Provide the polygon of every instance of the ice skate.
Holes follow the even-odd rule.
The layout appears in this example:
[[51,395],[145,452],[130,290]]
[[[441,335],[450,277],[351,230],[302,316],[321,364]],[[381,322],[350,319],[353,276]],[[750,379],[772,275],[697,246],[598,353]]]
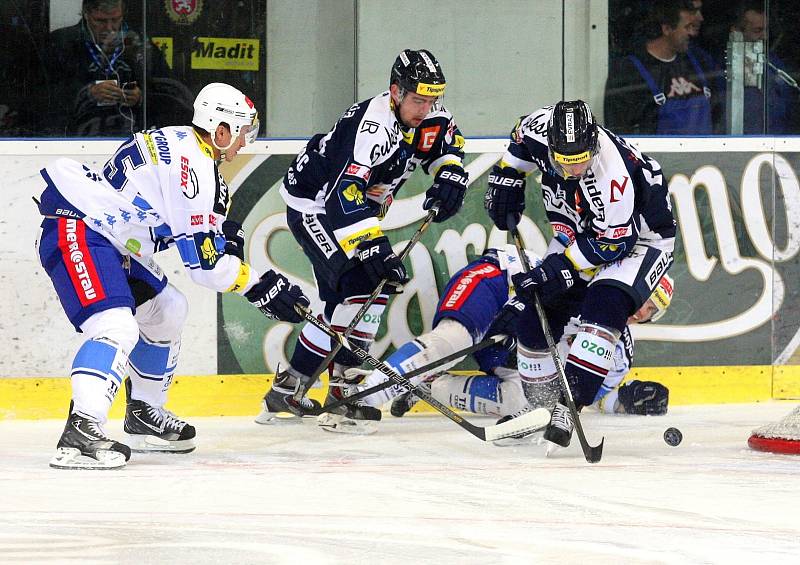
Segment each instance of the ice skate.
[[124,423],[124,430],[128,435],[131,448],[134,452],[154,452],[189,453],[196,448],[194,440],[196,432],[193,426],[175,416],[173,413],[161,407],[152,406],[141,400],[135,400],[131,398],[131,381],[129,377],[125,381],[127,408]]
[[256,423],[264,425],[298,424],[302,422],[302,417],[314,411],[318,410],[321,406],[319,402],[304,396],[298,401],[294,396],[300,385],[299,374],[290,367],[285,371],[278,371],[272,386],[262,400],[262,410],[255,419]]
[[70,412],[65,428],[57,445],[57,452],[49,463],[51,467],[59,469],[74,469],[97,470],[119,469],[125,466],[130,457],[131,450],[128,446],[115,441],[107,437],[100,424],[91,418],[78,413],[73,413],[71,403]]
[[[572,416],[569,411],[569,408],[557,402],[552,413],[550,422],[545,431],[543,437],[552,444],[565,448],[569,446],[574,425],[572,420]],[[548,446],[548,455],[556,450],[553,446]]]
[[[376,432],[377,428],[372,422],[381,420],[382,413],[379,409],[369,405],[360,400],[356,400],[342,405],[330,412],[318,416],[318,425],[326,431],[359,435],[368,435]],[[358,384],[363,378],[363,374],[358,373],[352,376],[345,377],[335,373],[330,379],[326,404],[337,402],[360,391]]]

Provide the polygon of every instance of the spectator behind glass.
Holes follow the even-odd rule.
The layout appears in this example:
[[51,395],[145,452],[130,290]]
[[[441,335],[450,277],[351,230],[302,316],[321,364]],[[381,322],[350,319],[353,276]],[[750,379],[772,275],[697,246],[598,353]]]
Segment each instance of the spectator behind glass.
[[712,88],[701,63],[689,49],[690,39],[699,32],[696,10],[690,0],[655,0],[647,17],[649,38],[632,54],[612,61],[605,92],[605,125],[624,134],[694,135],[707,135],[713,133],[711,105]]
[[49,111],[51,124],[55,124],[54,135],[101,136],[128,136],[144,127],[142,108],[144,75],[144,68],[148,70],[148,77],[168,76],[169,70],[160,51],[150,43],[144,44],[139,34],[129,29],[124,19],[125,0],[82,0],[82,19],[75,25],[55,30],[50,34],[48,49],[48,66],[50,87],[53,91]]
[[[780,72],[786,66],[772,51],[767,56],[767,65],[765,81],[766,89],[766,101],[764,89],[754,86],[744,86],[743,133],[748,134],[781,134],[792,133],[792,114],[798,98],[798,92],[793,79]],[[742,2],[737,10],[735,21],[730,30],[742,32],[744,42],[764,42],[766,37],[766,20],[762,1],[755,1]],[[768,125],[765,132],[764,126],[765,102],[768,118]]]
[[[712,122],[716,133],[724,133],[725,115],[725,91],[726,87],[725,74],[722,67],[715,58],[704,47],[706,38],[701,37],[701,32],[704,27],[705,19],[702,12],[703,6],[703,0],[689,0],[694,12],[691,16],[693,21],[689,29],[690,37],[689,53],[696,58],[703,70],[706,80],[711,86],[711,100]],[[710,27],[719,29],[721,25],[724,29],[724,21],[710,22]],[[722,20],[718,16],[716,20]]]

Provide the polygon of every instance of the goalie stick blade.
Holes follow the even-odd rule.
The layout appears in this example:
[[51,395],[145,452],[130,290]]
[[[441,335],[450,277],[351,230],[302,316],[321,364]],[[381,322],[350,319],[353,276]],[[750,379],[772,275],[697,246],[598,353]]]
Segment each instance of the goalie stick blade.
[[484,428],[486,441],[494,441],[502,438],[511,437],[516,435],[533,433],[546,427],[550,420],[550,412],[544,408],[538,408],[521,416],[502,423]]

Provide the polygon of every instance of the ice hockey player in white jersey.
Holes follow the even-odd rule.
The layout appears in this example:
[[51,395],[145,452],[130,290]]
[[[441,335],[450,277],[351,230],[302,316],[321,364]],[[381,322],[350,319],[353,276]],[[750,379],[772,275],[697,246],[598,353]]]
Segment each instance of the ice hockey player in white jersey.
[[[552,409],[560,395],[560,384],[556,375],[542,382],[528,382],[524,390],[517,370],[508,367],[510,352],[507,346],[499,343],[473,355],[484,374],[466,377],[445,373],[428,376],[425,381],[436,399],[455,408],[492,416],[508,417],[526,409],[542,407]],[[663,384],[652,381],[629,380],[622,384],[634,362],[634,342],[629,325],[657,321],[666,311],[672,299],[673,280],[665,274],[653,294],[630,319],[615,347],[612,365],[591,406],[606,414],[665,415],[668,409],[669,391]],[[501,332],[513,338],[516,334],[515,324],[521,311],[520,303],[512,298],[495,317],[487,337]],[[558,347],[561,358],[565,358],[580,325],[580,320],[574,317],[565,329]],[[419,400],[411,393],[403,393],[392,402],[391,414],[400,417],[409,411]]]
[[[545,107],[521,119],[513,130],[507,151],[490,175],[484,206],[499,229],[507,229],[510,215],[518,221],[525,207],[525,176],[537,168],[542,172],[542,200],[555,235],[542,264],[513,278],[518,298],[530,304],[535,294],[551,305],[544,308],[556,342],[573,316],[582,321],[565,361],[565,371],[576,406],[591,406],[613,363],[613,352],[629,318],[645,303],[671,265],[676,227],[665,181],[660,165],[596,122],[586,102],[576,100]],[[543,329],[534,308],[525,308],[519,325],[518,368],[523,384],[549,379],[556,371]],[[560,446],[568,446],[573,428],[572,416],[562,401],[555,406],[544,438]],[[581,273],[593,273],[587,286]]]
[[[462,164],[464,140],[453,118],[439,100],[447,88],[442,68],[430,51],[405,49],[392,65],[388,90],[349,108],[328,133],[315,135],[289,167],[280,190],[287,205],[287,224],[312,264],[319,295],[325,306],[324,315],[334,329],[344,331],[382,279],[389,282],[351,333],[351,340],[365,350],[373,343],[389,294],[400,292],[408,274],[381,228],[380,220],[404,183],[418,167],[433,177],[433,184],[426,192],[423,209],[439,206],[434,222],[443,222],[460,210],[468,184]],[[279,421],[278,414],[296,415],[295,420],[319,404],[304,396],[332,347],[330,337],[309,323],[302,330],[287,367],[280,371],[263,401],[263,411],[255,421],[266,424]],[[343,369],[360,365],[361,360],[344,348],[333,358],[333,371],[329,378],[329,400],[343,399],[356,385],[343,378]],[[354,402],[342,406],[337,414],[327,415],[332,430],[340,420],[380,420],[380,410]]]
[[38,205],[43,218],[38,245],[39,258],[53,285],[68,319],[85,338],[73,361],[71,374],[72,396],[67,422],[50,466],[65,469],[103,469],[124,467],[131,454],[130,446],[108,438],[103,429],[111,403],[125,380],[127,404],[124,429],[134,450],[184,453],[194,450],[195,428],[163,408],[179,355],[181,330],[189,308],[185,297],[171,284],[151,256],[170,247],[176,247],[192,281],[217,291],[241,293],[267,316],[297,323],[302,319],[293,307],[310,304],[299,288],[279,273],[268,271],[259,276],[243,259],[244,235],[239,225],[226,219],[230,202],[230,192],[216,165],[220,159],[232,160],[241,148],[255,140],[259,127],[258,114],[249,98],[228,84],[212,83],[202,89],[195,100],[192,125],[143,131],[123,143],[100,171],[63,157],[40,171],[45,186]]
[[[517,324],[525,305],[514,297],[511,276],[522,271],[516,248],[510,244],[503,248],[489,249],[480,257],[456,273],[447,284],[437,307],[431,330],[400,347],[384,361],[402,375],[495,335],[505,335],[508,339],[472,354],[484,375],[464,377],[442,373],[462,360],[456,359],[410,379],[415,384],[425,381],[436,399],[457,409],[501,417],[515,414],[528,406],[552,409],[559,396],[559,383],[555,374],[542,382],[531,382],[524,391],[517,370],[507,368],[510,353],[516,346]],[[594,404],[605,412],[653,415],[667,413],[668,389],[659,383],[637,381],[619,388],[620,384],[629,371],[633,360],[633,339],[627,326],[614,352],[614,363],[597,394]],[[651,296],[629,320],[627,324],[644,323],[660,318],[669,306],[674,288],[671,279],[665,275]],[[364,398],[364,402],[379,408],[392,399],[391,413],[402,417],[418,399],[399,385],[390,387]],[[565,330],[559,346],[564,357],[580,324],[575,318]],[[379,371],[371,371],[363,382],[362,389],[370,388],[388,379]],[[526,251],[530,263],[536,265],[542,261],[533,254]]]

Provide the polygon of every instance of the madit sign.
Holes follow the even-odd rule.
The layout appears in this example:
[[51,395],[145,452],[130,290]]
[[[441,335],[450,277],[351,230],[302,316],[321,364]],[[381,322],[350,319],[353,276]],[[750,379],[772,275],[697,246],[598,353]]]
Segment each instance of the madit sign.
[[251,71],[259,71],[260,39],[239,38],[198,37],[191,56],[191,68],[196,69],[205,69]]

